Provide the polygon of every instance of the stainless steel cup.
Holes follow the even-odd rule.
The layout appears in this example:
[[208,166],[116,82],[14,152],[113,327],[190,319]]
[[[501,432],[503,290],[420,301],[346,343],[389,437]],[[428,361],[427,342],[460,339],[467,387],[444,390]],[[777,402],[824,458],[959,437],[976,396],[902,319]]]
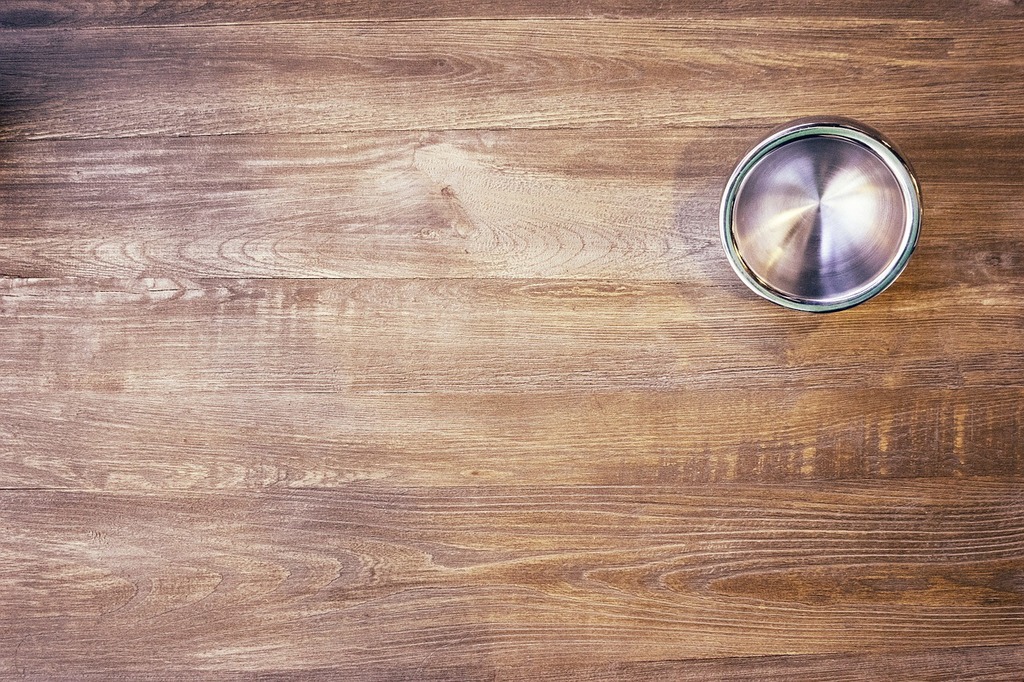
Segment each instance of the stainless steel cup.
[[904,269],[918,241],[921,217],[920,189],[910,166],[888,140],[866,125],[843,119],[793,121],[759,143],[741,160],[726,185],[720,212],[721,237],[731,266],[746,285],[762,297],[788,308],[816,312],[836,311],[859,304],[885,290]]

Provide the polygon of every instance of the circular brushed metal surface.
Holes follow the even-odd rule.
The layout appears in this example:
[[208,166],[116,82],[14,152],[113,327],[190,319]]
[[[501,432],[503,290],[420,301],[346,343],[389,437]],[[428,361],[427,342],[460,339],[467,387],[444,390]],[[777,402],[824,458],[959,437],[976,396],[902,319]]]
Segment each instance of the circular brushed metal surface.
[[918,186],[907,163],[881,135],[860,123],[837,121],[802,121],[790,125],[762,141],[741,161],[730,180],[723,198],[721,217],[722,239],[734,270],[749,287],[763,297],[790,308],[819,312],[838,310],[858,304],[883,291],[903,270],[916,244],[920,225],[920,199]]

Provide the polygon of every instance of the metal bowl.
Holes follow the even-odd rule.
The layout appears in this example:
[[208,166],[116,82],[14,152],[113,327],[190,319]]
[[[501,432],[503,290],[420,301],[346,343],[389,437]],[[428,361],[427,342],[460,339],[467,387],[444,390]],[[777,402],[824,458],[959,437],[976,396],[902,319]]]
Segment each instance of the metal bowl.
[[788,308],[816,312],[836,311],[856,305],[884,291],[903,271],[917,243],[920,228],[921,204],[919,187],[910,166],[886,139],[869,127],[846,119],[794,121],[763,140],[741,160],[725,188],[720,215],[722,240],[731,266],[748,287],[766,299]]

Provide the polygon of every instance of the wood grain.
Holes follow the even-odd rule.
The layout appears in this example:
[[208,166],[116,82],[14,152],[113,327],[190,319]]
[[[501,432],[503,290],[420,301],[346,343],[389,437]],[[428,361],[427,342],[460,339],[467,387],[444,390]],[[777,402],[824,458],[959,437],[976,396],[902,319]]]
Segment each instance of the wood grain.
[[[52,663],[55,650],[80,673],[129,675],[160,660],[163,674],[260,670],[288,672],[329,665],[333,673],[416,680],[424,669],[460,679],[486,677],[499,660],[505,675],[562,668],[582,660],[592,672],[619,660],[670,660],[732,656],[864,652],[951,646],[1018,645],[1024,633],[1024,601],[1020,595],[1023,498],[1014,484],[976,481],[969,483],[850,484],[822,487],[488,487],[400,491],[352,487],[340,494],[308,491],[192,495],[7,492],[0,494],[0,513],[8,529],[3,547],[2,610],[19,623],[16,631],[1,631],[5,650],[17,649],[5,670],[41,677],[69,673]],[[990,656],[974,652],[976,662],[1005,665],[1006,649]]]
[[0,292],[0,342],[8,351],[0,377],[7,449],[0,485],[114,489],[287,485],[342,487],[355,480],[384,480],[405,485],[527,481],[589,483],[797,480],[1024,474],[1024,349],[1020,313],[1021,287],[960,287],[954,295],[894,290],[875,303],[835,316],[794,318],[743,293],[656,283],[453,280],[270,280],[247,281],[14,281]]
[[[22,277],[78,276],[112,278],[297,277],[559,278],[675,281],[729,288],[735,281],[719,245],[717,217],[720,194],[735,162],[770,129],[759,128],[641,131],[608,130],[486,131],[433,133],[368,133],[24,142],[0,144],[0,217],[8,227],[0,235],[0,273]],[[900,126],[887,131],[914,161],[925,199],[924,234],[907,278],[912,286],[938,289],[970,284],[1019,282],[1022,272],[1020,223],[1024,218],[1024,130],[972,131],[955,135],[918,126]],[[964,224],[985,225],[965,240]]]
[[830,317],[798,316],[765,305],[740,289],[723,292],[672,284],[475,280],[263,280],[196,283],[164,281],[64,283],[47,280],[7,280],[2,299],[6,320],[1,328],[10,363],[1,385],[10,390],[44,387],[119,391],[177,386],[187,391],[256,389],[341,390],[415,392],[438,389],[476,393],[517,391],[720,388],[770,389],[815,388],[1022,388],[1021,353],[1019,286],[960,288],[955,298],[920,290],[901,297],[897,288],[871,305]]
[[1017,482],[1024,475],[1022,390],[890,390],[760,391],[755,402],[742,389],[710,391],[608,392],[593,396],[574,390],[536,395],[447,393],[376,395],[276,391],[268,395],[240,390],[201,394],[149,391],[127,395],[66,391],[5,393],[1,487],[111,490],[312,488],[342,490],[357,482],[377,481],[391,485],[443,486],[533,482],[546,485],[685,484],[770,481],[778,482],[1006,476]]
[[177,0],[171,3],[154,0],[101,0],[83,3],[66,0],[8,0],[0,10],[0,28],[153,26],[158,25],[190,26],[211,24],[365,20],[488,18],[524,19],[533,18],[664,18],[786,16],[969,20],[984,17],[1021,18],[1021,4],[1008,0],[934,0],[930,2],[880,2],[876,0],[852,0],[842,3],[810,3],[797,0],[782,0],[766,5],[738,0],[711,3],[686,0],[667,2],[656,0],[573,0],[569,2],[547,2],[543,0],[476,0],[470,3],[453,0],[409,0],[399,3],[380,2],[376,0],[296,0],[268,3],[249,0]]
[[290,132],[319,133],[347,130],[726,125],[787,119],[826,112],[861,118],[882,126],[911,123],[946,129],[1019,127],[1019,105],[1024,95],[1024,43],[1019,20],[979,20],[964,24],[868,20],[753,19],[631,20],[432,21],[283,24],[165,28],[0,31],[0,99],[5,103],[0,139]]
[[[629,0],[435,2],[198,0],[9,0],[0,7],[0,677],[40,679],[381,680],[1020,680],[1024,664],[1024,140],[1024,11],[1020,2],[716,2]],[[793,117],[825,113],[859,117],[892,137],[916,167],[925,199],[922,240],[908,270],[890,290],[862,307],[823,317],[788,312],[756,299],[730,272],[717,237],[718,198],[735,161],[773,127]]]

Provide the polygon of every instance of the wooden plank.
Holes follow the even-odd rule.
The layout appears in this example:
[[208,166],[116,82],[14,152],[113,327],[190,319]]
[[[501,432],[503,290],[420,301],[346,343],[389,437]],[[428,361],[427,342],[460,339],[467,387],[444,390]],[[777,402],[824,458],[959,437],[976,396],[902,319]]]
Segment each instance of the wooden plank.
[[318,671],[369,679],[522,678],[548,668],[565,674],[582,660],[584,670],[654,670],[660,661],[785,654],[889,654],[888,669],[904,652],[937,647],[1005,646],[1014,648],[957,657],[961,665],[990,663],[997,672],[1018,654],[1024,627],[1024,596],[1019,578],[1024,532],[1022,497],[1018,484],[978,481],[934,484],[915,482],[821,486],[474,487],[431,490],[353,487],[346,490],[248,494],[105,494],[29,491],[0,493],[0,614],[0,672],[42,678],[153,673],[156,664],[163,675]]
[[358,392],[307,393],[250,389],[195,394],[183,390],[169,377],[167,390],[125,393],[69,391],[6,392],[0,405],[0,488],[43,488],[118,490],[310,488],[343,489],[362,481],[384,481],[396,485],[443,486],[455,484],[551,485],[678,484],[1024,476],[1024,392],[1020,389],[907,390],[882,388],[802,391],[733,389],[647,392],[606,391],[591,395],[581,390],[533,394],[428,393],[369,395]]
[[746,295],[745,290],[717,291],[662,283],[439,280],[273,280],[192,282],[154,281],[58,281],[4,280],[3,298],[4,391],[44,387],[111,391],[159,389],[171,385],[184,390],[258,390],[505,393],[562,390],[666,390],[696,388],[895,388],[1022,387],[1021,340],[1020,286],[959,288],[955,295],[922,291],[901,299],[890,291],[872,303],[827,317],[793,313]]
[[707,659],[619,663],[602,665],[567,666],[561,669],[537,669],[537,675],[546,679],[572,681],[577,680],[595,682],[630,679],[660,682],[721,680],[731,682],[789,682],[800,679],[840,682],[877,680],[897,680],[977,682],[1019,682],[1024,656],[1024,647],[1018,646],[918,650],[831,655],[732,657],[714,660]]
[[655,0],[577,0],[554,3],[541,0],[479,0],[469,3],[452,0],[409,0],[399,3],[388,3],[375,0],[310,0],[267,3],[254,0],[177,0],[173,3],[150,0],[104,0],[82,3],[65,0],[8,0],[0,10],[0,28],[77,27],[101,27],[316,21],[469,18],[595,18],[606,17],[683,18],[778,16],[830,18],[976,19],[984,17],[1021,18],[1020,4],[999,0],[938,0],[930,2],[879,2],[875,0],[851,0],[840,5],[829,3],[809,3],[796,0],[782,0],[766,5],[737,0],[712,3],[685,0],[668,3]]
[[665,284],[472,280],[35,281],[5,280],[0,302],[1,487],[174,488],[287,485],[336,487],[376,479],[424,486],[476,481],[566,483],[750,481],[1024,474],[1024,373],[1019,284],[887,295],[871,304],[827,318],[785,311],[742,293]]
[[[383,678],[408,682],[484,680],[525,680],[542,679],[557,682],[611,682],[633,679],[648,682],[704,682],[720,680],[724,682],[791,682],[796,679],[825,679],[840,682],[898,679],[944,682],[954,678],[958,682],[1019,682],[1024,646],[985,646],[854,654],[764,656],[611,663],[595,664],[587,660],[556,666],[517,661],[512,671],[494,664],[490,669],[480,664],[460,665],[396,666],[387,667]],[[334,680],[338,672],[330,667],[315,670],[260,672],[259,680]],[[247,679],[247,674],[204,671],[202,675],[189,675],[192,679],[215,680]],[[131,674],[134,680],[163,680],[165,675],[140,670]],[[376,679],[382,675],[376,670],[363,670],[363,678]],[[102,676],[84,675],[75,678],[98,679]]]
[[342,130],[711,125],[775,121],[827,112],[848,115],[884,126],[914,123],[950,130],[1017,127],[1024,90],[1024,40],[1019,21],[978,20],[970,23],[740,18],[689,20],[627,20],[431,21],[242,25],[166,28],[0,31],[0,135],[4,139],[31,137],[86,137],[287,132],[336,132]]
[[[586,130],[243,136],[161,139],[7,142],[0,147],[0,274],[30,277],[472,277],[655,280],[727,287],[737,284],[718,241],[717,214],[721,191],[735,162],[769,130],[758,128],[637,131]],[[887,130],[916,166],[926,203],[921,245],[900,285],[915,290],[1019,282],[1024,272],[1021,221],[1024,217],[1024,180],[1019,169],[1024,132],[1009,130],[957,134],[913,126]]]
[[[521,660],[507,667],[494,662],[453,665],[431,658],[426,666],[397,664],[366,668],[351,674],[356,679],[384,679],[405,682],[465,682],[469,680],[550,680],[554,682],[616,682],[633,679],[648,682],[789,682],[800,679],[826,679],[838,682],[857,682],[884,679],[911,679],[922,682],[1019,682],[1024,646],[982,646],[849,654],[763,656],[601,663],[582,661],[556,666]],[[188,671],[188,679],[209,681],[258,679],[273,682],[289,680],[336,680],[340,674],[336,668],[321,668],[268,672]],[[33,675],[30,668],[23,668],[25,679],[43,679],[108,680],[108,673],[76,673],[72,676],[64,676],[51,669],[44,675]],[[167,673],[137,669],[131,671],[131,679],[143,682],[168,679]]]

